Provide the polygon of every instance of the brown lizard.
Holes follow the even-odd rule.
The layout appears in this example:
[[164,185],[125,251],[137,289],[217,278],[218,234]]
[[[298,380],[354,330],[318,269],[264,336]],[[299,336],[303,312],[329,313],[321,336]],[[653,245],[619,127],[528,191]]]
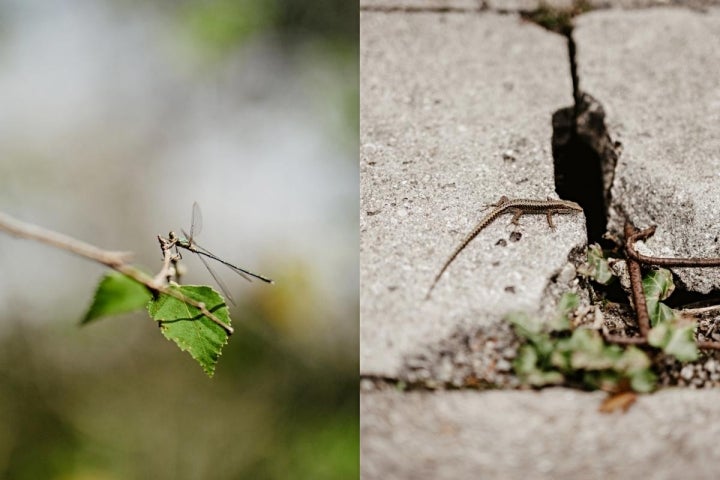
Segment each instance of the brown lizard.
[[517,225],[520,217],[524,214],[546,214],[548,223],[551,229],[556,229],[552,219],[552,214],[566,214],[583,211],[582,207],[576,203],[571,201],[550,199],[544,200],[522,199],[509,199],[505,196],[502,196],[497,203],[489,205],[493,208],[477,225],[465,238],[444,264],[440,271],[436,276],[426,296],[428,298],[442,275],[456,257],[469,243],[474,238],[486,227],[504,213],[514,213],[511,223]]

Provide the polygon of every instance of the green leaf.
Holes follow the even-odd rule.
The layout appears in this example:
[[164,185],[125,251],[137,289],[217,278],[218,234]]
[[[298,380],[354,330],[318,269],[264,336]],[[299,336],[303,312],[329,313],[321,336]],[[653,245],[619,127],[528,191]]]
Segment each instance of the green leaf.
[[682,327],[676,327],[672,329],[670,337],[664,349],[665,353],[672,355],[680,361],[693,361],[697,360],[699,353],[694,336],[694,324],[690,324]]
[[676,314],[674,310],[669,307],[661,302],[647,302],[648,310],[649,316],[650,314],[651,325],[658,325],[658,324],[671,321],[676,318]]
[[646,393],[653,391],[656,387],[657,377],[652,371],[648,369],[640,370],[632,374],[630,378],[630,384],[632,389],[637,392]]
[[[569,353],[560,348],[556,348],[550,355],[550,361],[551,365],[563,371],[569,371],[571,368],[571,361]],[[557,345],[559,347],[560,343],[559,341]]]
[[570,347],[573,351],[571,355],[571,366],[575,369],[597,370],[608,369],[613,367],[615,363],[617,354],[615,351],[605,347],[604,341],[596,331],[586,328],[579,328],[574,331],[570,341]]
[[611,370],[589,370],[584,372],[583,379],[584,384],[595,389],[599,389],[605,391],[617,391],[619,388],[623,380],[622,376],[617,371]]
[[518,334],[525,338],[529,338],[541,333],[543,326],[542,322],[537,317],[529,315],[523,312],[513,312],[508,315],[507,318],[515,327]]
[[564,382],[564,377],[561,372],[553,371],[545,371],[535,370],[529,374],[526,378],[526,382],[534,386],[556,385]]
[[607,285],[613,279],[613,275],[609,267],[608,261],[604,256],[601,248],[598,244],[594,244],[588,247],[587,258],[587,264],[584,265],[579,269],[580,273],[603,285]]
[[596,331],[586,327],[580,327],[574,330],[568,342],[568,349],[572,351],[583,351],[597,353],[603,352],[602,351],[604,344],[602,339]]
[[[212,377],[222,348],[227,342],[228,335],[224,329],[209,318],[203,315],[199,309],[171,296],[161,293],[155,300],[151,300],[148,305],[148,312],[152,318],[160,322],[161,331],[166,338],[175,342],[181,350],[186,351],[199,363],[208,376]],[[227,307],[222,297],[210,287],[185,285],[169,287],[178,291],[188,298],[204,303],[207,309],[226,325],[230,326],[230,320]]]
[[578,307],[579,303],[579,297],[576,293],[568,292],[561,297],[557,308],[558,312],[554,318],[550,320],[548,327],[549,327],[550,331],[565,331],[569,330],[571,326],[569,318],[570,313]]
[[547,334],[542,334],[531,340],[533,346],[537,352],[540,357],[540,363],[544,364],[551,354],[556,347],[556,341]]
[[104,316],[113,315],[139,310],[145,307],[152,296],[145,286],[126,276],[120,273],[112,271],[105,274],[98,285],[91,305],[81,322],[83,325]]
[[659,269],[649,272],[643,279],[642,284],[652,327],[662,322],[671,320],[675,318],[675,314],[673,310],[660,302],[670,296],[674,289],[674,285],[670,271],[666,269]]
[[668,269],[660,269],[651,271],[644,277],[642,282],[644,292],[647,297],[655,298],[660,301],[664,300],[670,296],[674,289],[674,284],[672,280],[672,274]]
[[518,354],[514,362],[514,368],[516,373],[524,383],[536,386],[541,386],[553,384],[559,384],[564,381],[564,377],[560,372],[554,371],[544,371],[537,367],[539,359],[535,348],[529,345],[524,345],[519,348]]
[[520,336],[536,344],[544,343],[544,339],[548,336],[545,333],[555,331],[565,331],[570,329],[570,323],[568,317],[569,313],[576,309],[579,304],[579,298],[577,294],[573,293],[565,293],[561,298],[558,305],[558,313],[549,321],[545,322],[538,316],[531,316],[524,312],[512,312],[505,317],[515,328],[516,333]]
[[537,353],[530,345],[522,345],[520,348],[514,362],[514,368],[516,373],[521,376],[526,375],[536,370],[538,358]]
[[693,361],[697,359],[699,354],[694,336],[695,322],[680,325],[678,321],[671,322],[664,322],[651,329],[648,335],[648,343],[653,346],[660,348],[666,353],[675,357],[680,361]]
[[648,343],[652,346],[663,349],[667,344],[669,340],[671,332],[669,331],[671,330],[669,322],[663,322],[652,328],[651,329],[648,334]]
[[615,368],[621,371],[631,374],[644,371],[650,367],[651,363],[645,352],[634,346],[630,346],[624,351],[619,359],[615,363]]
[[558,306],[559,314],[563,316],[567,316],[578,307],[579,303],[579,297],[576,293],[568,292],[561,297]]

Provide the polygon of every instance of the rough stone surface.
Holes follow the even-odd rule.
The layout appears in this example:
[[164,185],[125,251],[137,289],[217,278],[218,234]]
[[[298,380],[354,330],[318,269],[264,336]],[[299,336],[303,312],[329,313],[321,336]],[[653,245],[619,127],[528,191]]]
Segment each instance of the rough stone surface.
[[[609,227],[621,232],[625,211],[639,228],[657,224],[657,232],[648,242],[644,253],[675,257],[720,257],[720,144],[720,54],[720,8],[710,8],[705,13],[678,8],[657,8],[637,11],[597,11],[577,17],[574,36],[577,47],[577,59],[580,88],[594,97],[604,106],[610,136],[623,144],[612,189],[613,204]],[[675,269],[684,287],[704,293],[720,287],[720,269]]]
[[504,391],[402,392],[389,390],[364,393],[361,398],[361,475],[364,480],[385,479],[437,480],[474,478],[511,480],[640,478],[657,480],[685,478],[716,479],[720,452],[715,443],[720,433],[720,423],[712,420],[720,416],[720,390],[666,390],[653,395],[640,396],[626,413],[601,414],[597,410],[605,395],[601,392],[589,393],[563,389],[550,389],[539,392]]
[[515,16],[490,13],[361,13],[361,248],[361,374],[396,376],[404,358],[423,345],[450,336],[452,329],[461,324],[487,324],[498,321],[510,310],[539,310],[548,282],[567,265],[570,252],[585,245],[585,228],[583,215],[565,215],[555,218],[556,231],[549,230],[544,216],[523,216],[520,227],[511,227],[509,214],[489,226],[462,252],[446,272],[429,300],[424,299],[433,279],[452,250],[483,216],[482,207],[504,195],[517,198],[546,198],[554,195],[551,117],[555,109],[572,104],[572,91],[565,40]]
[[440,10],[444,9],[453,10],[480,10],[483,6],[482,0],[360,0],[360,9],[400,9],[415,10],[419,9],[434,10]]
[[[428,302],[423,298],[434,276],[449,253],[480,218],[479,206],[504,194],[541,199],[552,194],[552,176],[550,115],[572,101],[566,49],[561,39],[513,16],[484,11],[461,14],[364,12],[361,23],[361,373],[369,376],[361,382],[361,467],[363,479],[425,479],[496,478],[501,479],[716,478],[720,451],[716,447],[720,426],[711,420],[720,413],[720,390],[691,390],[720,385],[720,352],[709,352],[690,365],[656,354],[660,385],[686,385],[640,397],[627,413],[601,414],[596,411],[605,394],[556,389],[541,391],[398,391],[373,374],[433,388],[483,388],[490,384],[514,388],[518,382],[508,371],[517,343],[500,319],[509,309],[548,309],[543,300],[572,284],[574,269],[567,261],[569,252],[584,242],[582,216],[557,218],[558,230],[553,234],[539,217],[521,219],[521,240],[513,243],[506,216],[478,236],[449,269]],[[719,193],[712,187],[720,184],[720,140],[716,133],[720,124],[719,9],[708,8],[705,13],[677,8],[657,8],[641,11],[609,10],[578,16],[575,34],[581,86],[603,105],[611,139],[623,143],[612,193],[616,202],[610,227],[619,229],[619,207],[627,210],[637,225],[659,224],[657,236],[637,249],[661,255],[720,256]],[[705,270],[692,274],[680,270],[681,279],[703,291],[718,286],[717,277]],[[698,334],[701,339],[718,339],[715,317],[700,320]]]
[[503,11],[533,11],[540,8],[569,9],[583,4],[593,9],[602,9],[613,8],[632,9],[665,6],[683,6],[700,9],[710,6],[720,4],[720,0],[581,0],[486,0],[487,7],[494,10]]
[[516,357],[520,342],[508,322],[499,322],[488,325],[483,325],[467,328],[459,328],[452,333],[450,337],[441,339],[429,345],[424,349],[405,359],[404,365],[398,376],[399,380],[407,384],[427,388],[516,388],[520,386],[520,380],[512,373],[512,363]]
[[569,10],[581,5],[594,9],[618,8],[629,9],[669,6],[683,6],[691,8],[700,9],[715,5],[720,5],[720,0],[585,0],[581,1],[577,0],[360,0],[360,9],[376,10],[444,10],[478,10],[487,9],[500,12],[529,12],[543,8],[563,10]]
[[550,8],[563,9],[573,8],[574,0],[551,0],[547,1],[543,0],[487,0],[487,5],[489,9],[501,11],[531,11],[539,9],[541,6]]

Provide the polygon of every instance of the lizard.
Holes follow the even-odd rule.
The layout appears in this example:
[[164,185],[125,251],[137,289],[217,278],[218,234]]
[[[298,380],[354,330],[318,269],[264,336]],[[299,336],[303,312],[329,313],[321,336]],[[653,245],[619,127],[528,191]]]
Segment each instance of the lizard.
[[567,214],[584,211],[580,205],[572,201],[549,199],[545,200],[525,199],[510,199],[503,195],[497,203],[489,205],[492,209],[463,240],[446,261],[435,278],[426,296],[428,300],[432,291],[445,271],[462,250],[485,228],[504,213],[514,213],[511,223],[518,225],[519,218],[525,214],[546,214],[547,221],[551,229],[556,229],[552,219],[552,214]]

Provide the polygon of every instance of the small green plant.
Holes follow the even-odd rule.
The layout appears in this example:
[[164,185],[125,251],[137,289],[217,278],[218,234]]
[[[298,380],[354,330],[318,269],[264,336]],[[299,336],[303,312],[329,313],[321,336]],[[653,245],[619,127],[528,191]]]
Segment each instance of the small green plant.
[[587,0],[575,0],[572,5],[566,8],[559,8],[551,6],[544,2],[540,2],[539,7],[532,11],[523,14],[524,17],[548,30],[564,35],[568,35],[572,30],[573,24],[572,22],[574,17],[591,10],[592,6]]
[[[672,294],[675,288],[671,272],[666,269],[659,268],[647,272],[643,278],[642,285],[651,325],[651,329],[648,335],[648,343],[683,362],[697,360],[699,353],[694,337],[696,326],[695,322],[682,319],[675,311],[662,302]],[[608,261],[599,245],[595,244],[588,247],[587,262],[578,269],[579,273],[602,285],[607,285],[615,279],[609,266]]]
[[684,362],[697,360],[699,353],[695,340],[694,334],[696,327],[696,322],[681,319],[675,310],[662,303],[673,292],[674,288],[671,272],[666,269],[657,269],[649,272],[643,279],[642,283],[652,327],[648,335],[648,343],[653,346],[659,348],[664,352]]
[[[514,364],[515,373],[526,383],[536,387],[561,384],[576,385],[586,388],[617,392],[627,391],[648,392],[655,388],[656,377],[651,368],[651,362],[645,352],[634,346],[624,347],[606,342],[598,331],[585,327],[572,329],[569,315],[578,305],[578,295],[567,293],[561,299],[556,317],[547,322],[520,312],[508,317],[518,335],[524,342],[520,348]],[[675,291],[671,272],[665,268],[648,271],[641,281],[651,326],[646,343],[683,362],[697,360],[699,352],[694,338],[695,322],[683,320],[675,311],[662,302]],[[603,285],[610,283],[614,278],[607,259],[598,245],[589,246],[587,263],[578,269],[581,274]]]
[[643,351],[633,346],[624,349],[617,345],[607,345],[598,332],[589,328],[582,327],[571,330],[568,315],[578,304],[577,294],[564,294],[560,302],[558,316],[552,322],[546,323],[535,317],[520,313],[510,315],[509,319],[518,335],[524,342],[519,351],[514,363],[514,371],[524,383],[534,386],[565,384],[613,392],[625,391],[631,389],[637,392],[649,392],[655,388],[656,378],[650,368],[651,362]]
[[588,247],[587,256],[587,262],[578,268],[578,273],[602,285],[607,285],[615,279],[609,267],[608,261],[599,244],[593,244]]

